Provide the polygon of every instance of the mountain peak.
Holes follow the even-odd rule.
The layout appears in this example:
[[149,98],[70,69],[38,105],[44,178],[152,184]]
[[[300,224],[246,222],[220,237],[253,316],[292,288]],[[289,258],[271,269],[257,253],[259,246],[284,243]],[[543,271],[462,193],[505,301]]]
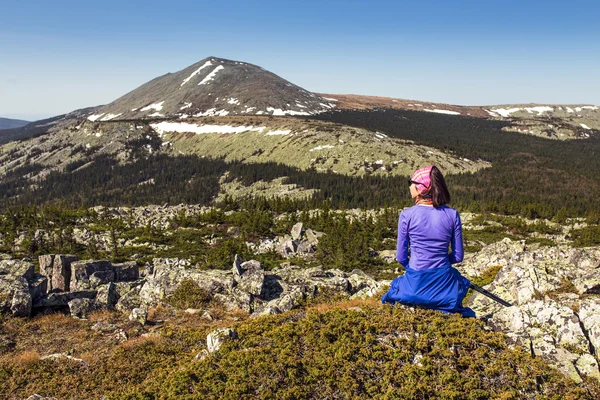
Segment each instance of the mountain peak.
[[207,57],[192,65],[177,72],[156,78],[102,108],[87,118],[93,121],[106,121],[114,119],[181,118],[196,116],[256,115],[310,115],[327,111],[335,107],[335,104],[290,82],[258,66],[244,62],[214,57]]

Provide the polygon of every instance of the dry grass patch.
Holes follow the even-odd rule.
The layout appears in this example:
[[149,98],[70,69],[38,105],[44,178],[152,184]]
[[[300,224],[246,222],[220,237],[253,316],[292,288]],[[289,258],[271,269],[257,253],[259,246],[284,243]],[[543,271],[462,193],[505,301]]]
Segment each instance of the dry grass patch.
[[118,346],[126,350],[130,350],[146,344],[158,345],[165,344],[166,340],[164,337],[158,334],[150,334],[148,335],[135,337],[128,340]]
[[39,353],[36,351],[27,350],[19,353],[9,358],[9,361],[12,365],[28,367],[33,365],[39,362],[41,358]]

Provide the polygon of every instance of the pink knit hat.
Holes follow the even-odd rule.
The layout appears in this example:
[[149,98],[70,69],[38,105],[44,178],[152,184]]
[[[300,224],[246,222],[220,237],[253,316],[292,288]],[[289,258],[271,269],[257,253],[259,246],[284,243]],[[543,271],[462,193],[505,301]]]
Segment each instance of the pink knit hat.
[[430,188],[431,183],[430,176],[431,171],[433,166],[425,166],[415,171],[411,177],[411,181],[415,182],[415,186],[418,192],[421,194]]

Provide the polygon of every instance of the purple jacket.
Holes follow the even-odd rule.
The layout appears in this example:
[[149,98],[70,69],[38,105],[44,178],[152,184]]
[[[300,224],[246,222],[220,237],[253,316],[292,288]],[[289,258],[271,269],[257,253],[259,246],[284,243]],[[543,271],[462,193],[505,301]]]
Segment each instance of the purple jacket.
[[[442,206],[437,209],[431,206],[416,205],[402,211],[399,220],[398,227],[397,254],[396,258],[399,263],[414,270],[423,270],[442,267],[461,262],[464,255],[462,232],[462,224],[458,212],[450,207]],[[449,244],[452,249],[449,253]]]

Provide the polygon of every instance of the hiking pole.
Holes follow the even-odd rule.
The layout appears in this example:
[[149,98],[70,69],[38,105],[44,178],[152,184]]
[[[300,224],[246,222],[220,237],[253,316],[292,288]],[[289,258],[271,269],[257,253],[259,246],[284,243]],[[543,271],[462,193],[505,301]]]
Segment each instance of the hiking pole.
[[470,288],[482,294],[499,303],[507,307],[513,306],[509,303],[490,292],[479,286],[473,283],[470,283]]

